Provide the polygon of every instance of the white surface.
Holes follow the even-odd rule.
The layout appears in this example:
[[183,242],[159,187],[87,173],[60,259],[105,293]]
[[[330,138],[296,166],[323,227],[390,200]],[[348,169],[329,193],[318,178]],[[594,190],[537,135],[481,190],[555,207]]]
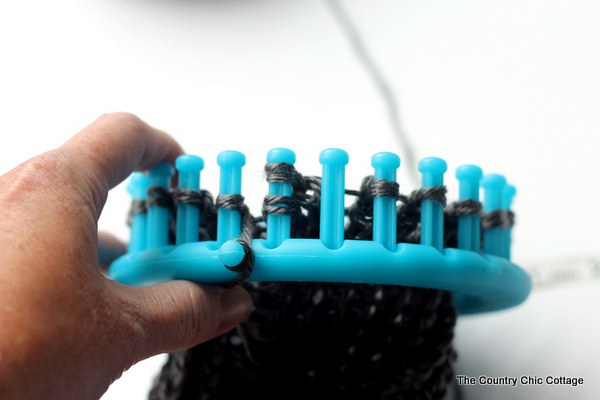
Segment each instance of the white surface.
[[[369,158],[379,150],[400,150],[392,136],[383,103],[322,1],[274,1],[58,0],[50,2],[4,2],[0,7],[0,174],[26,159],[56,146],[103,113],[118,110],[136,113],[148,122],[171,133],[189,152],[203,156],[207,164],[202,184],[214,192],[217,185],[216,154],[228,147],[243,151],[248,157],[243,190],[253,211],[257,212],[266,189],[261,183],[261,169],[268,148],[286,146],[297,152],[300,172],[319,175],[318,152],[326,147],[341,147],[349,152],[348,187],[357,187],[362,177],[370,173]],[[600,102],[600,4],[586,1],[553,2],[531,1],[360,1],[343,2],[401,101],[401,117],[420,157],[435,155],[447,159],[451,170],[463,163],[480,164],[486,172],[501,172],[518,187],[514,259],[523,264],[598,251],[600,232],[599,194]],[[566,375],[579,374],[587,380],[582,388],[518,387],[509,393],[516,398],[594,398],[600,374],[598,347],[591,341],[598,330],[598,284],[559,287],[535,294],[521,309],[461,320],[457,329],[460,370],[475,374],[533,374],[549,371]],[[102,399],[143,399],[160,358],[136,365]],[[123,222],[129,203],[121,186],[113,190],[99,226],[126,240],[128,230]],[[508,394],[489,387],[474,387],[475,398],[502,398]],[[399,178],[403,193],[412,190],[401,167]],[[457,188],[448,174],[451,199]]]
[[583,385],[577,387],[567,386],[526,386],[519,384],[515,387],[501,386],[475,386],[463,387],[466,399],[486,399],[490,400],[510,398],[514,400],[539,399],[595,399],[600,391],[600,382],[598,375],[600,364],[597,341],[600,328],[600,311],[598,304],[600,289],[600,281],[589,281],[584,283],[567,284],[534,292],[525,304],[520,307],[499,313],[460,318],[456,330],[456,347],[459,353],[457,374],[473,377],[485,376],[492,377],[514,377],[529,376],[580,377],[584,379]]

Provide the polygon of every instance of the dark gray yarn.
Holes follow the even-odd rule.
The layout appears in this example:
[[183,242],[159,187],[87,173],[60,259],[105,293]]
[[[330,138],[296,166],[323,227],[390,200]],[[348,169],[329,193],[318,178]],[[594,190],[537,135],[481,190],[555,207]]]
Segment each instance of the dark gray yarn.
[[448,206],[445,210],[445,214],[452,217],[457,218],[465,216],[474,215],[480,215],[482,210],[482,206],[481,202],[470,199],[467,199],[455,202]]
[[133,221],[133,215],[136,214],[146,214],[147,212],[147,205],[145,200],[133,200],[131,204],[131,206],[127,219],[127,223],[130,227],[131,226]]
[[446,196],[447,190],[444,185],[438,187],[431,187],[423,188],[413,191],[409,197],[403,196],[405,195],[400,195],[399,198],[403,203],[407,204],[411,207],[420,210],[420,205],[423,200],[431,200],[435,201],[446,207]]
[[[217,216],[217,208],[210,192],[206,190],[199,190],[179,189],[173,189],[173,195],[175,204],[188,204],[198,208],[200,216],[199,241],[211,241],[216,240]],[[171,221],[176,221],[176,214],[172,214]],[[173,237],[173,244],[175,239]]]
[[456,317],[451,292],[398,286],[297,282],[258,282],[244,285],[252,296],[256,308],[250,319],[235,330],[213,340],[190,349],[172,354],[150,393],[150,400],[189,400],[255,398],[263,400],[296,399],[441,399],[454,379],[453,365],[457,356],[451,344]]
[[269,183],[284,183],[289,184],[293,187],[306,191],[306,182],[300,173],[296,171],[294,165],[281,162],[275,163],[268,163],[264,166],[266,177],[266,181]]
[[238,265],[234,266],[226,266],[226,268],[239,274],[235,278],[228,282],[219,284],[224,288],[227,289],[240,285],[245,282],[252,272],[255,259],[253,250],[251,244],[251,242],[244,240],[236,238],[237,239],[231,239],[236,241],[241,244],[244,251],[244,256],[242,260]]
[[[321,177],[305,177],[297,171],[293,165],[280,162],[278,163],[266,163],[265,168],[266,180],[270,183],[288,183],[292,188],[292,196],[265,196],[262,209],[263,221],[266,221],[268,214],[287,215],[291,215],[292,226],[290,234],[292,238],[317,238],[319,234],[320,214],[320,203],[321,181]],[[282,207],[286,205],[289,207]]]
[[208,191],[204,190],[195,190],[180,188],[172,189],[172,195],[173,201],[175,205],[182,204],[186,204],[202,209],[204,209],[211,206],[206,203],[208,202],[212,202],[212,197]]
[[178,188],[166,189],[158,187],[153,187],[148,189],[148,200],[133,200],[127,223],[131,226],[133,214],[135,213],[146,214],[150,205],[156,205],[170,208],[169,229],[169,244],[175,244],[176,220],[176,206],[179,204],[188,204],[198,208],[200,213],[199,241],[206,241],[216,240],[217,216],[217,210],[211,193],[205,190],[194,190]]
[[297,216],[301,213],[301,209],[296,199],[290,196],[282,196],[268,195],[264,198],[262,210],[263,220],[267,220],[267,214],[282,215],[293,215]]
[[254,253],[252,248],[251,241],[254,237],[254,228],[255,224],[254,219],[250,213],[248,208],[244,203],[244,197],[238,194],[226,195],[221,194],[217,197],[216,208],[223,208],[238,211],[241,217],[241,227],[240,238],[234,239],[242,245],[244,252],[244,256],[241,262],[236,266],[225,266],[230,270],[239,274],[229,282],[221,284],[224,288],[230,288],[241,284],[249,277],[253,270],[254,260]]
[[[437,187],[423,188],[413,191],[409,196],[399,195],[399,199],[402,204],[397,208],[397,237],[401,240],[408,243],[419,243],[420,239],[420,229],[421,205],[423,200],[432,200],[436,201],[444,206],[446,205],[446,187]],[[448,233],[445,229],[445,235]]]
[[488,212],[482,215],[482,229],[507,228],[513,226],[515,218],[514,213],[508,210],[496,210],[494,211]]
[[370,188],[370,197],[386,197],[396,199],[398,199],[399,195],[399,184],[396,182],[392,182],[380,179],[372,179],[369,186]]
[[133,200],[131,206],[131,213],[134,214],[146,214],[147,212],[147,205],[145,200]]
[[482,208],[481,202],[470,199],[467,199],[455,202],[446,207],[444,211],[445,215],[444,220],[444,247],[456,247],[458,240],[458,218],[463,216],[476,215],[481,216]]
[[147,191],[147,197],[148,195],[147,204],[148,206],[153,205],[159,206],[161,207],[170,208],[174,206],[174,203],[172,193],[169,189],[167,189],[160,187],[150,187]]

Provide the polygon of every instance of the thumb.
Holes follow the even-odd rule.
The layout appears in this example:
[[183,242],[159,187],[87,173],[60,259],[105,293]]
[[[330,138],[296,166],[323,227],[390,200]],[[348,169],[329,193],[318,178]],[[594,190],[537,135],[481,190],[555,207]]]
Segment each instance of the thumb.
[[160,353],[171,352],[189,348],[225,333],[248,318],[252,310],[252,301],[248,292],[239,286],[226,290],[220,287],[201,285],[186,281],[172,281],[146,287],[132,287],[119,284],[119,299],[121,311],[125,321],[126,336],[131,339],[129,349],[133,350],[133,363]]

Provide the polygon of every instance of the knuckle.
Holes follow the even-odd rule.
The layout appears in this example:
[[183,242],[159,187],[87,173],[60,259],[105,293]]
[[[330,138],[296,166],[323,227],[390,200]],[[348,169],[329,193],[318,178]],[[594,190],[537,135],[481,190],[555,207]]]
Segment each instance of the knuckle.
[[126,125],[127,126],[133,128],[133,130],[137,132],[141,132],[145,130],[146,125],[140,118],[133,114],[125,112],[117,112],[111,113],[103,114],[98,120],[105,123]]
[[37,187],[37,186],[48,182],[48,178],[56,175],[56,172],[60,167],[58,160],[46,154],[43,154],[28,160],[21,164],[14,170],[13,181],[32,185]]
[[64,186],[62,179],[66,174],[64,170],[68,167],[60,159],[49,152],[38,156],[24,162],[8,173],[2,180],[2,194],[5,200],[18,200],[22,201],[24,197],[30,202],[38,198],[29,194],[50,188],[55,189]]

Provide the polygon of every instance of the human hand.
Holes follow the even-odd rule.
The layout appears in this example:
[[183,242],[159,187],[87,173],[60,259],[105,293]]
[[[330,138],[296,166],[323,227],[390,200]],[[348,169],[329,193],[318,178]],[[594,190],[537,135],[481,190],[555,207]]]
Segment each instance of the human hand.
[[[219,287],[198,285],[187,281],[174,281],[142,288],[126,286],[106,278],[99,270],[97,222],[110,189],[127,177],[134,170],[147,170],[162,161],[172,162],[183,151],[168,135],[152,128],[131,114],[118,113],[103,116],[59,148],[27,161],[0,178],[0,399],[98,399],[122,372],[137,362],[153,355],[188,348],[222,334],[248,318],[252,307],[250,296],[240,286],[226,291]],[[119,243],[105,239],[103,247],[118,253]]]

